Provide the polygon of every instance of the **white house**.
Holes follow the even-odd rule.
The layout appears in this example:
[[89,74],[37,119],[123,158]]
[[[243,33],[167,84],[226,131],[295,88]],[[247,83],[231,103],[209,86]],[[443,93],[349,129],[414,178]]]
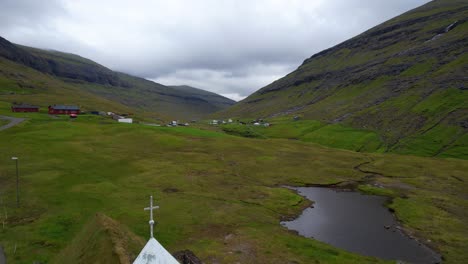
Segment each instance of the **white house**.
[[121,118],[117,120],[119,121],[117,122],[122,123],[133,123],[133,119],[131,118]]

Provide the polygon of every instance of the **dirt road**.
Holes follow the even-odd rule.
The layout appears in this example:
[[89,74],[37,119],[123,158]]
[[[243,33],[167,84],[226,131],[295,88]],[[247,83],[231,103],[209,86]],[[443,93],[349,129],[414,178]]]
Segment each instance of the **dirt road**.
[[[9,121],[11,122],[5,125],[0,127],[0,131],[10,128],[24,121],[26,119],[24,118],[17,118],[13,117],[3,116],[0,115],[0,119],[10,120]],[[1,264],[1,261],[0,263]]]

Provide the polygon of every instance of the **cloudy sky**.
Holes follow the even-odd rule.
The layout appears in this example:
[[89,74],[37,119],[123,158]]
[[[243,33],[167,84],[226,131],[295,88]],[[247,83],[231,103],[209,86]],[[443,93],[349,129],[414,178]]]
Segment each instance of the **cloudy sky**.
[[322,50],[339,43],[393,17],[430,1],[426,0],[195,0],[0,0],[0,36],[19,44],[74,53],[89,58],[114,70],[125,72],[168,85],[185,84],[211,91],[239,100],[297,68],[305,59]]

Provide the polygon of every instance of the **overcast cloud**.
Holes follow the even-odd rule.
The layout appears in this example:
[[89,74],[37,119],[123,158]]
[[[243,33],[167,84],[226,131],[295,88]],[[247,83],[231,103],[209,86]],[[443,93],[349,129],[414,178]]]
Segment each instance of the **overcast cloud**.
[[89,58],[114,70],[125,72],[168,85],[178,85],[185,84],[211,91],[239,100],[297,68],[305,59],[318,52],[341,42],[397,15],[428,2],[428,0],[221,0],[168,0],[164,1],[148,0],[98,0],[0,0],[0,36],[19,44],[74,53]]

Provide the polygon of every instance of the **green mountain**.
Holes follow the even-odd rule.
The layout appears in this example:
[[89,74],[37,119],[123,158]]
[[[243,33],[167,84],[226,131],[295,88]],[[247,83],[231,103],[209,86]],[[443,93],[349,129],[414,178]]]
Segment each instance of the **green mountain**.
[[233,100],[212,92],[197,88],[186,85],[179,85],[175,86],[167,86],[184,93],[193,98],[197,98],[201,101],[205,101],[210,105],[205,107],[212,108],[208,111],[213,113],[220,110],[225,109],[235,104]]
[[[291,120],[294,115],[303,119],[319,121],[322,125],[304,132],[299,138],[308,138],[318,143],[335,141],[336,132],[330,134],[330,130],[337,130],[341,131],[339,138],[352,138],[342,131],[347,130],[375,133],[375,142],[380,141],[371,148],[362,145],[350,149],[354,150],[387,151],[432,156],[459,157],[468,157],[468,97],[466,77],[468,70],[468,22],[468,2],[460,0],[436,0],[390,20],[338,45],[318,53],[307,59],[293,72],[261,89],[232,107],[217,115],[225,117],[274,118],[282,117]],[[313,132],[324,127],[329,127],[323,133]]]
[[[73,86],[78,89],[108,100],[114,101],[131,108],[157,113],[162,116],[174,118],[200,118],[206,115],[223,109],[235,103],[233,100],[208,92],[203,92],[199,89],[187,87],[183,89],[176,89],[141,78],[118,72],[113,71],[88,59],[72,54],[49,50],[43,50],[14,44],[0,37],[0,60],[8,60],[20,65],[25,66],[60,81],[59,86]],[[29,93],[33,90],[38,91],[36,76],[29,76],[29,78],[22,78],[23,69],[12,72],[11,66],[6,66],[0,70],[0,84],[7,83],[14,89],[3,88],[3,93]],[[56,94],[60,88],[54,90],[48,89],[49,95]],[[30,80],[28,88],[21,84]],[[80,103],[78,99],[75,104]]]

